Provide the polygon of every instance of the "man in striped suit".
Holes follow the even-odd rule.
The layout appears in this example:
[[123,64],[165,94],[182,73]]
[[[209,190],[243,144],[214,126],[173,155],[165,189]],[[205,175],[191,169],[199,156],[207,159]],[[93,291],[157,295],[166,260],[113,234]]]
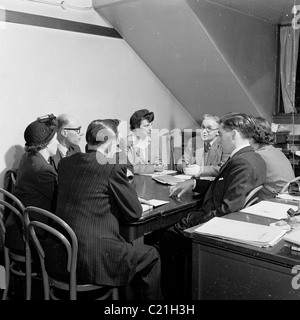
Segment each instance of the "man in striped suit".
[[[78,250],[77,277],[78,283],[89,283],[116,287],[130,285],[134,295],[134,299],[144,300],[161,299],[160,280],[160,258],[156,249],[151,246],[126,242],[119,233],[119,222],[130,222],[138,220],[142,214],[142,208],[135,190],[127,177],[127,165],[118,163],[115,152],[117,148],[118,128],[119,120],[94,120],[88,127],[86,135],[87,145],[87,153],[77,153],[70,157],[63,158],[60,162],[58,168],[59,189],[56,214],[69,224],[77,236],[78,240]],[[49,247],[53,252],[47,263],[47,272],[66,276],[61,264],[56,262],[64,258],[65,253],[59,244],[50,243]]]

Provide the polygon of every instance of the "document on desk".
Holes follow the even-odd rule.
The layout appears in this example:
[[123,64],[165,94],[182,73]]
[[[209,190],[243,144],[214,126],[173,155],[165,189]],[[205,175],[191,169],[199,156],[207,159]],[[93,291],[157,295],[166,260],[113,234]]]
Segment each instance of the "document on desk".
[[140,175],[142,175],[154,177],[153,176],[169,175],[175,174],[178,172],[175,170],[164,170],[162,171],[157,172],[146,174],[147,173],[143,174]]
[[279,194],[275,197],[277,198],[287,200],[296,201],[300,201],[300,196],[291,195],[287,193],[282,193],[284,194]]
[[274,219],[278,220],[287,218],[287,210],[291,208],[296,211],[298,210],[298,206],[297,206],[275,202],[267,201],[260,201],[260,202],[249,207],[241,210],[241,212],[243,212],[256,215]]
[[148,200],[148,201],[150,205],[146,204],[141,204],[143,209],[143,212],[155,207],[157,207],[163,205],[167,203],[169,203],[169,201],[158,200],[156,199],[150,199],[152,200]]
[[223,218],[215,217],[194,230],[194,232],[216,238],[219,238],[238,242],[260,247],[267,247],[272,246],[280,240],[284,235],[288,231],[276,226],[268,226],[250,223],[246,222]]
[[283,239],[288,242],[295,245],[300,246],[300,229],[298,229],[300,228],[296,229],[289,233],[284,236]]

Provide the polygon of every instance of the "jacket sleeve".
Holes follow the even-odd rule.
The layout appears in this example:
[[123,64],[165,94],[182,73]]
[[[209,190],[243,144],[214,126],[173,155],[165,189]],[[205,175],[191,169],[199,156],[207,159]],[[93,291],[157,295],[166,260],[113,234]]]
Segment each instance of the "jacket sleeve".
[[58,182],[57,181],[57,174],[54,169],[50,166],[49,170],[44,169],[37,172],[35,178],[37,182],[38,191],[46,198],[50,200],[52,204],[52,210],[55,210],[57,197]]
[[196,184],[194,189],[193,190],[193,191],[201,194],[205,194],[207,191],[211,183],[211,182],[212,181],[203,179],[199,178],[201,179],[194,179],[196,180]]
[[[211,217],[220,217],[230,213],[239,211],[243,208],[245,201],[246,197],[250,191],[256,187],[257,181],[256,182],[258,173],[254,172],[253,167],[244,159],[240,159],[234,163],[230,164],[226,171],[231,173],[228,175],[224,175],[224,179],[218,179],[213,189],[214,199],[220,199],[220,203],[215,203],[215,210],[211,210],[210,213]],[[265,173],[261,170],[261,174],[262,178]],[[265,168],[257,168],[262,170]]]
[[109,182],[109,186],[112,192],[115,201],[118,207],[120,214],[119,216],[122,221],[128,222],[132,222],[137,220],[141,217],[142,213],[142,207],[138,199],[138,195],[133,187],[129,182],[126,174],[127,170],[126,164],[125,166],[116,166],[116,170],[113,171]]

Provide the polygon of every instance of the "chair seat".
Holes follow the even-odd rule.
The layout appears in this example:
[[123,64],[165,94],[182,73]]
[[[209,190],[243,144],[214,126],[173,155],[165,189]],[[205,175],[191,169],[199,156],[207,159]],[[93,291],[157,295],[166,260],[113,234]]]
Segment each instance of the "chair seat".
[[[89,284],[76,285],[77,295],[77,299],[81,300],[106,300],[113,297],[114,291],[113,293],[114,288],[105,286],[98,286]],[[50,291],[49,293],[52,300],[69,300],[69,284],[65,282],[58,281],[50,277],[49,276]]]
[[[33,206],[28,206],[24,212],[24,217],[26,232],[29,235],[37,250],[41,267],[43,280],[45,300],[51,299],[56,300],[66,299],[71,300],[76,300],[83,297],[89,300],[96,300],[117,299],[117,288],[109,286],[102,286],[90,284],[77,284],[76,270],[77,264],[78,243],[76,234],[68,224],[60,218],[49,211]],[[63,246],[66,255],[65,259],[52,261],[52,263],[61,265],[65,263],[66,277],[62,281],[62,275],[48,274],[45,265],[45,260],[49,260],[54,257],[52,250],[53,246],[41,246],[41,235],[38,231],[42,230],[47,233],[49,237],[54,241],[56,246]],[[47,225],[44,222],[46,217],[48,221]]]
[[[15,234],[6,229],[5,222],[6,216],[0,214],[0,228],[2,239],[4,255],[5,273],[6,288],[4,289],[2,299],[5,300],[8,298],[8,292],[10,285],[10,278],[11,274],[22,277],[26,282],[26,299],[29,300],[31,299],[31,281],[32,277],[31,268],[31,255],[29,246],[24,232],[21,237],[24,242],[24,248],[28,248],[23,252],[19,252],[15,250],[12,250],[5,246],[5,240],[8,234],[9,235],[15,238]],[[23,233],[24,229],[24,217],[23,215],[25,208],[21,201],[10,192],[4,189],[0,188],[0,192],[3,196],[3,199],[0,198],[1,211],[10,213],[8,215],[13,215],[14,219],[18,225],[18,229],[20,225]],[[23,263],[24,265],[24,269],[20,268]],[[35,277],[38,274],[34,274]]]

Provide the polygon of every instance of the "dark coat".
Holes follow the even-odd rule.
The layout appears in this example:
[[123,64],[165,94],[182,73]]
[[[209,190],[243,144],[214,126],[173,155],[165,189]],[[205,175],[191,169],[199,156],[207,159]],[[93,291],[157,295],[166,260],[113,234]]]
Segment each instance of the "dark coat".
[[241,149],[230,158],[221,168],[217,176],[212,182],[208,180],[197,179],[194,191],[204,195],[204,199],[201,207],[198,212],[191,212],[187,217],[182,219],[174,228],[180,231],[206,221],[207,221],[214,217],[220,217],[230,213],[240,211],[244,205],[246,197],[250,191],[258,186],[263,185],[266,179],[266,163],[258,153],[256,153],[252,147],[248,146]]
[[[50,163],[56,171],[57,173],[58,169],[58,165],[60,161],[63,157],[62,153],[57,148],[57,152],[55,156],[50,157],[49,161]],[[76,153],[81,152],[80,146],[73,144],[69,147],[68,152],[68,156],[70,156]]]
[[[14,195],[22,202],[25,207],[30,206],[35,206],[53,212],[55,211],[57,190],[57,173],[53,168],[40,153],[33,153],[29,152],[24,154],[22,158],[18,169],[16,181],[14,189]],[[5,243],[7,247],[15,249],[23,250],[24,248],[23,242],[21,238],[21,230],[17,226],[13,214],[11,213],[6,222],[6,232]]]
[[[134,247],[131,243],[127,243],[119,234],[119,221],[136,221],[141,217],[142,209],[136,192],[126,176],[127,164],[109,164],[103,154],[91,151],[87,153],[79,153],[61,160],[58,169],[59,185],[57,207],[56,214],[69,224],[77,236],[79,245],[78,252],[77,275],[78,282],[88,282],[96,284],[116,286],[126,284],[135,272],[136,264]],[[62,261],[64,255],[60,250],[60,246],[51,244],[53,252],[50,256],[54,260],[46,260],[47,269],[49,273],[63,275],[64,271],[55,261]]]

